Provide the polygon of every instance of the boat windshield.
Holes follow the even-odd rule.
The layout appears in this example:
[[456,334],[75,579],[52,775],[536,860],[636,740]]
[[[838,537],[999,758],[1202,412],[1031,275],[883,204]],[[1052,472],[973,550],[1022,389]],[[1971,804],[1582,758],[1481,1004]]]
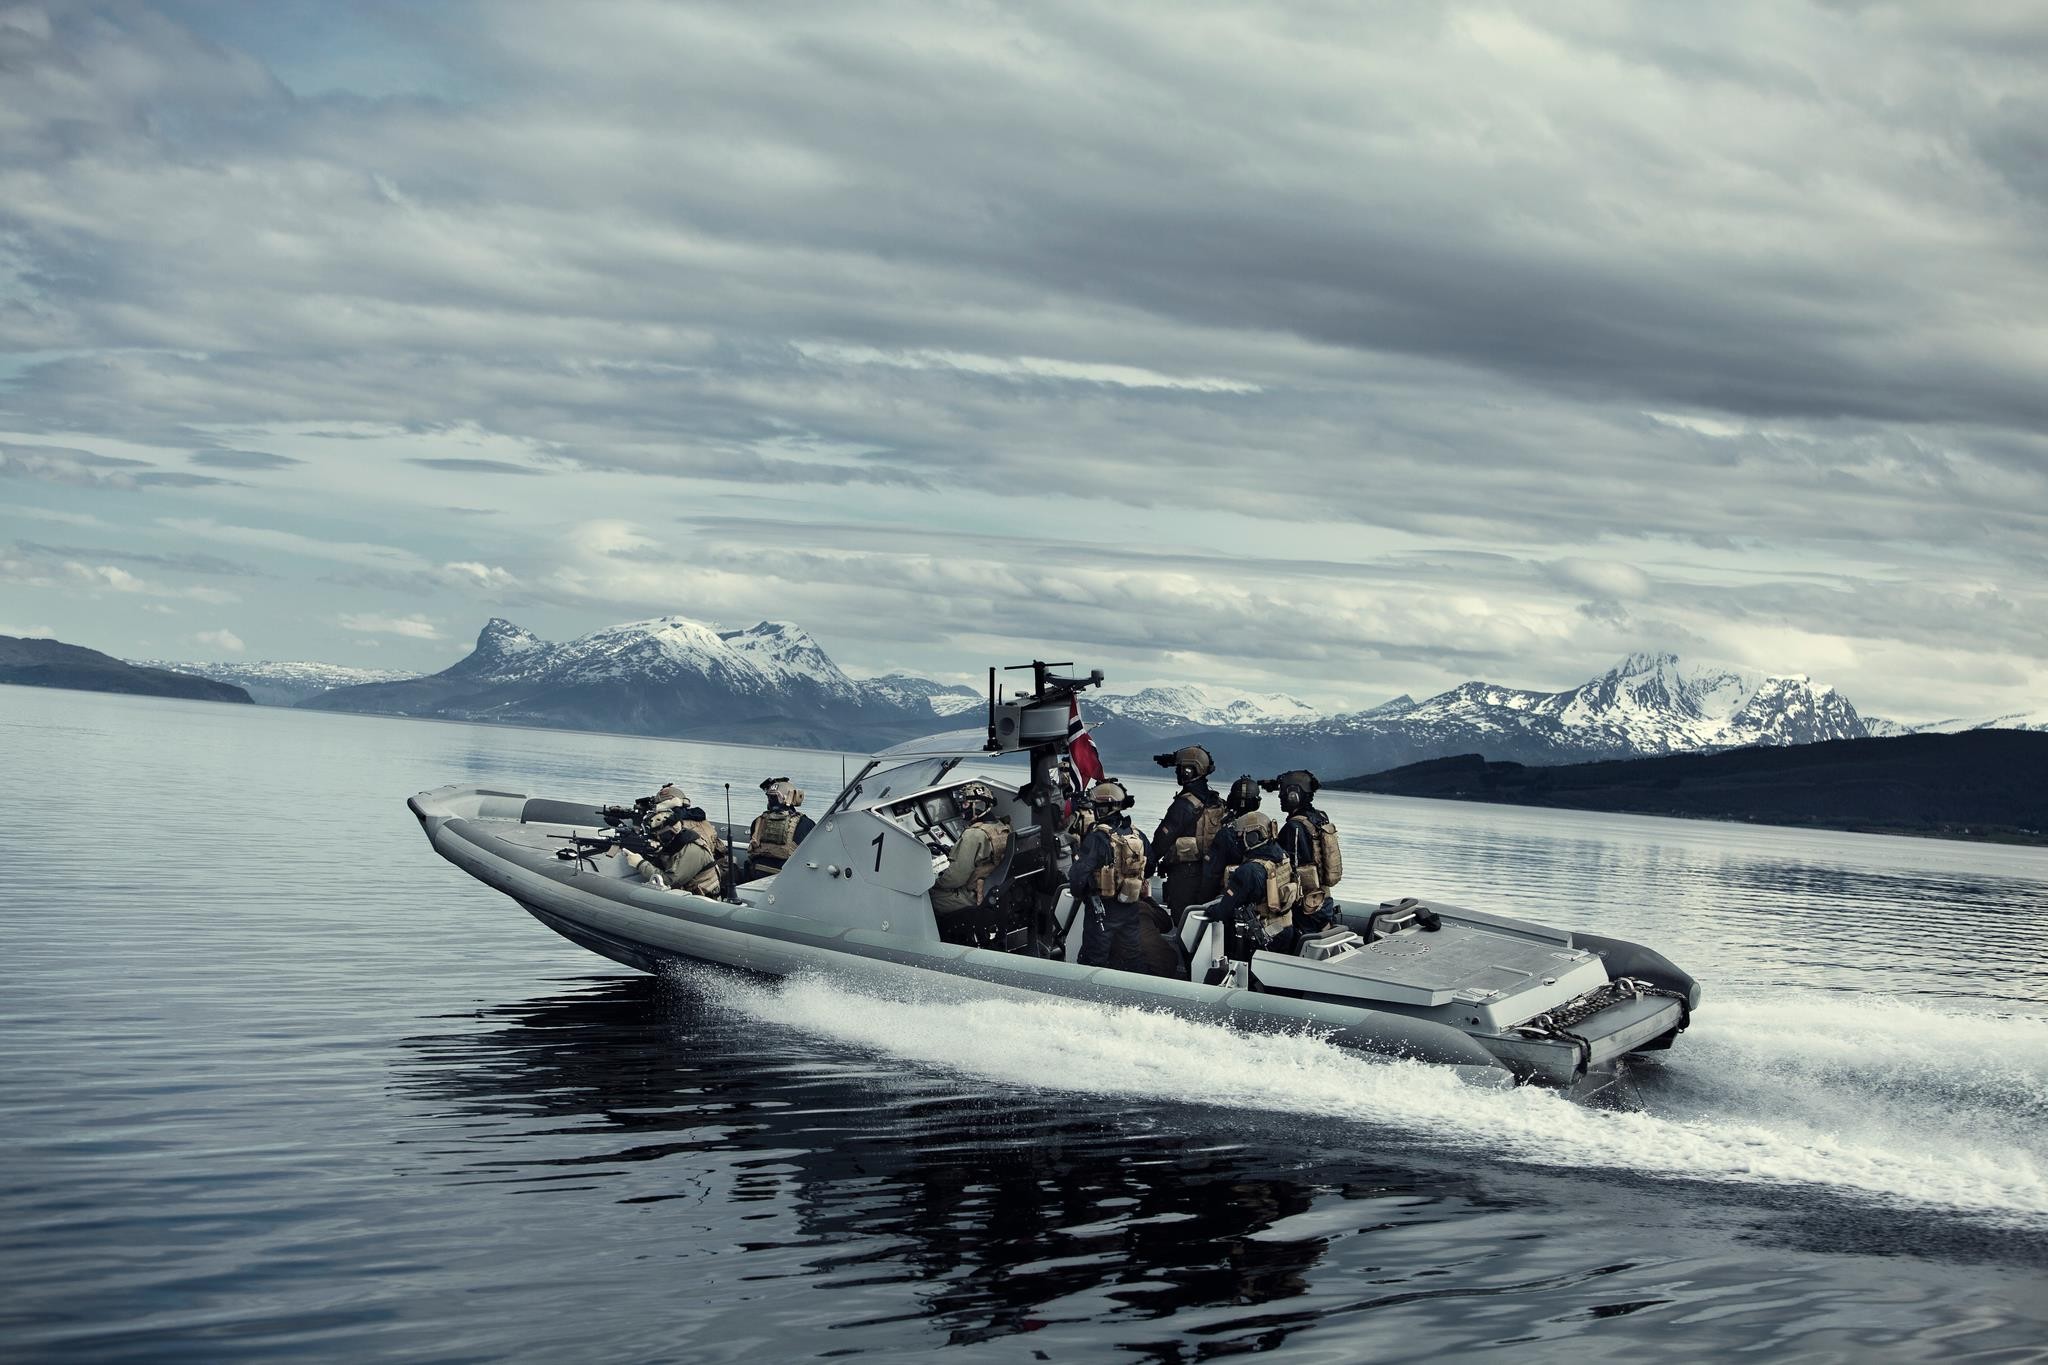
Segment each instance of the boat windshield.
[[868,765],[844,790],[826,813],[830,815],[859,804],[872,804],[903,793],[919,791],[934,786],[962,760],[957,756],[945,755],[919,758],[892,766]]

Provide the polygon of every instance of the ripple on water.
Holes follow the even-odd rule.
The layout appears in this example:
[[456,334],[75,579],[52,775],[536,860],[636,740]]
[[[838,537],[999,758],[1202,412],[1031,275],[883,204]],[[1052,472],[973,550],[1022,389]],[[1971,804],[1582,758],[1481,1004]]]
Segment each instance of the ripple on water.
[[[430,855],[401,802],[407,792],[453,780],[539,783],[569,796],[622,797],[673,777],[736,800],[771,766],[820,792],[835,787],[840,757],[0,689],[6,827],[46,833],[0,852],[0,1077],[7,1113],[0,1192],[0,1324],[20,1357],[800,1357],[951,1350],[1169,1360],[1281,1345],[1315,1355],[1437,1359],[1512,1344],[1602,1354],[1749,1349],[1810,1356],[2015,1350],[2048,1338],[2036,1290],[2048,1258],[2041,1189],[2048,859],[2030,850],[1334,796],[1358,899],[1421,893],[1648,940],[1702,974],[1709,1002],[1678,1049],[1637,1077],[1640,1112],[1584,1111],[1541,1092],[1473,1093],[1445,1071],[1359,1059],[1309,1038],[1262,1039],[1059,1002],[956,1010],[858,998],[822,981],[770,986],[714,976],[659,982],[612,972]],[[113,844],[91,834],[150,793]],[[1166,788],[1135,783],[1148,810]]]

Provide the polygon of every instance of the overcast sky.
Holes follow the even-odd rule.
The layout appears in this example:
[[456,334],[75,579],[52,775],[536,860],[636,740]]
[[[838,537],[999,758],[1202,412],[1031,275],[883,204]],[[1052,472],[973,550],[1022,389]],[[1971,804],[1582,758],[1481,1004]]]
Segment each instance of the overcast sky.
[[556,638],[663,612],[740,626],[768,616],[804,623],[848,671],[960,675],[1041,655],[1102,665],[1119,684],[1198,678],[1354,708],[1467,680],[1568,687],[1636,649],[1835,682],[1864,712],[1909,720],[2048,707],[2048,11],[2025,4],[1066,5],[226,3],[0,4],[0,633],[44,633],[130,657],[305,659],[430,670],[454,661],[493,614]]

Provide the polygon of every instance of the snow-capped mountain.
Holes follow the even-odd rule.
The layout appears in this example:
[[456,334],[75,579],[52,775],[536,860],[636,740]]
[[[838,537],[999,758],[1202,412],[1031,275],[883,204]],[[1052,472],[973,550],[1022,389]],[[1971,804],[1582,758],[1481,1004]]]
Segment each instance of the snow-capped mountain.
[[921,707],[939,717],[953,717],[982,706],[986,700],[980,690],[961,684],[949,684],[910,674],[894,673],[860,680],[859,685],[866,694],[877,701],[915,711]]
[[[805,631],[785,623],[763,622],[744,630],[724,631],[689,618],[674,615],[609,627],[564,643],[528,645],[522,638],[516,651],[505,657],[494,677],[563,686],[602,685],[624,682],[642,685],[705,685],[741,698],[778,699],[791,696],[858,704],[860,692]],[[502,648],[503,631],[493,647]]]
[[[1329,777],[1365,774],[1432,758],[1476,752],[1491,760],[1542,764],[1790,744],[1920,730],[1987,727],[2048,729],[2048,713],[1909,727],[1867,722],[1835,688],[1800,675],[1765,676],[1687,665],[1670,652],[1632,654],[1581,685],[1555,693],[1474,680],[1418,701],[1404,695],[1358,711],[1327,715],[1298,698],[1195,684],[1083,696],[1081,707],[1113,772],[1137,773],[1161,750],[1185,742],[1205,743],[1227,775],[1308,766]],[[556,644],[501,618],[486,623],[468,657],[431,677],[361,682],[362,672],[319,665],[235,665],[224,669],[327,669],[326,676],[355,682],[307,698],[310,707],[829,747],[872,748],[972,720],[984,700],[980,688],[900,673],[865,679],[850,678],[801,626],[772,620],[735,630],[673,615],[608,627]],[[209,673],[242,684],[242,673]]]
[[528,663],[541,661],[551,647],[541,638],[503,618],[491,618],[482,629],[472,654],[439,675],[445,677],[515,677]]
[[1131,694],[1090,694],[1093,710],[1161,732],[1177,728],[1204,728],[1311,722],[1321,718],[1317,709],[1291,695],[1238,692],[1203,684],[1185,684],[1168,687],[1150,687]]
[[1684,665],[1671,653],[1636,653],[1592,680],[1561,693],[1545,693],[1474,682],[1396,712],[1383,706],[1360,716],[1375,725],[1398,717],[1405,726],[1468,727],[1476,733],[1548,735],[1589,748],[1613,750],[1612,756],[1633,756],[1737,747],[1760,743],[1806,743],[1867,733],[1853,708],[1830,686],[1815,684],[1803,676],[1765,677]]
[[409,671],[369,669],[307,661],[217,662],[130,660],[139,666],[163,669],[207,678],[241,687],[259,704],[291,706],[333,688],[367,683],[395,681],[419,676]]
[[358,710],[674,736],[698,734],[751,741],[836,746],[889,742],[928,730],[935,711],[927,704],[911,706],[872,692],[846,675],[802,627],[769,621],[731,631],[680,615],[614,625],[571,640],[553,644],[500,617],[486,623],[470,656],[438,674],[404,681],[345,688],[309,699],[307,704],[320,709]]
[[2009,730],[2048,731],[2048,709],[2010,713],[1988,718],[1969,719],[1953,718],[1921,723],[1903,723],[1877,718],[1865,718],[1872,735],[1890,736],[1923,733],[1957,733],[1974,730]]
[[1260,769],[1300,763],[1337,775],[1364,773],[1458,753],[1480,753],[1498,762],[1557,763],[1860,737],[1870,732],[1853,706],[1833,688],[1801,676],[1767,677],[1685,665],[1670,653],[1638,653],[1578,687],[1555,693],[1470,681],[1419,702],[1404,697],[1364,710],[1314,720],[1213,728],[1185,736],[1210,745],[1221,763]]

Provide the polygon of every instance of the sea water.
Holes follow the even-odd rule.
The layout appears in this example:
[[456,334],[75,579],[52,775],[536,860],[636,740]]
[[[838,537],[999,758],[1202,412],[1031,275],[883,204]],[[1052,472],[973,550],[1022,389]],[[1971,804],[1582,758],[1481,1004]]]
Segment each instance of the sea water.
[[[864,997],[823,976],[775,983],[697,967],[650,979],[589,956],[431,853],[402,798],[448,781],[613,801],[677,780],[716,815],[758,810],[761,777],[792,776],[821,808],[840,782],[842,756],[0,687],[0,1348],[10,1359],[800,1359],[845,1356],[1184,1361],[1257,1349],[1295,1359],[1644,1358],[1754,1350],[1767,1358],[2028,1358],[2048,1331],[2048,850],[1324,794],[1345,839],[1347,898],[1425,895],[1648,942],[1702,978],[1706,1004],[1670,1054],[1630,1070],[1623,1105],[1589,1108],[1542,1090],[1477,1088],[1449,1069],[1371,1059],[1307,1035],[1250,1036],[1157,1014],[1049,1000],[955,1004]],[[1169,789],[1139,777],[1140,817],[1156,818]]]

